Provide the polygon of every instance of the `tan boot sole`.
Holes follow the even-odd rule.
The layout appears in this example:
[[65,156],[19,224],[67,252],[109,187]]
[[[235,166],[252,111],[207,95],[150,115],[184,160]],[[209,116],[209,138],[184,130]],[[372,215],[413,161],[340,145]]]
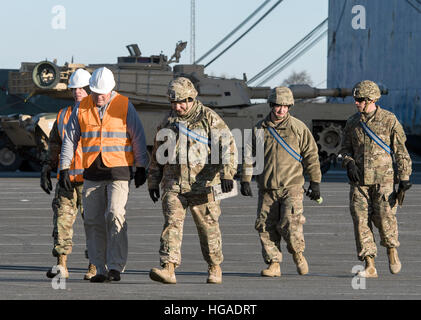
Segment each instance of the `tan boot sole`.
[[361,277],[368,278],[377,278],[378,276],[377,271],[375,268],[374,272],[367,272],[366,270],[358,272],[358,274],[357,275]]
[[300,267],[297,266],[297,271],[299,275],[304,275],[308,274],[309,270],[308,271],[308,266]]
[[279,273],[269,273],[264,271],[268,271],[266,270],[262,270],[261,272],[261,276],[266,277],[280,277],[281,275],[280,271]]
[[281,275],[281,270],[280,265],[279,263],[273,264],[271,263],[268,267],[268,268],[261,271],[261,276],[266,277],[280,277]]
[[[308,263],[304,256],[300,264],[296,264],[297,273],[300,275],[304,275],[308,274],[309,270]],[[295,263],[295,260],[294,261]]]
[[388,251],[389,265],[389,269],[392,274],[396,274],[400,272],[401,270],[401,263],[396,251],[396,258],[395,256],[391,256],[389,252]]
[[308,274],[309,270],[307,261],[304,258],[304,260],[301,264],[297,265],[297,271],[299,275],[304,275]]
[[389,269],[392,274],[396,274],[400,272],[401,270],[401,264],[399,263],[397,264],[389,265]]
[[154,281],[160,282],[166,284],[176,284],[176,280],[174,276],[174,279],[173,279],[166,277],[168,276],[162,275],[162,271],[160,269],[152,268],[149,274],[150,278]]
[[207,283],[212,284],[220,284],[222,283],[222,279],[208,278],[207,281]]

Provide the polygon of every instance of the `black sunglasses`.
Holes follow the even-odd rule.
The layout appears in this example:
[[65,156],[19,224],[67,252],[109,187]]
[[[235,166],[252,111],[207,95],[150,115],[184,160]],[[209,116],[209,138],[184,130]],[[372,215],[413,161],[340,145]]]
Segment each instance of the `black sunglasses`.
[[[272,108],[276,106],[282,106],[278,104],[277,104],[270,102],[272,103],[269,103],[271,108]],[[291,105],[287,105],[289,109],[291,106]]]
[[[169,99],[170,104],[171,103],[186,102],[186,100],[175,100]],[[188,102],[192,102],[193,100],[194,99],[190,97],[188,98],[187,99]]]
[[365,98],[355,98],[354,100],[359,103],[363,102],[364,100],[365,102]]

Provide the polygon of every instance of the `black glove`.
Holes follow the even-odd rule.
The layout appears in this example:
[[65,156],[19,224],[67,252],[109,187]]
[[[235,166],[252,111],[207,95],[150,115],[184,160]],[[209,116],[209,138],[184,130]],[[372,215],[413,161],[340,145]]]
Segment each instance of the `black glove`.
[[137,188],[145,183],[146,179],[146,172],[145,168],[141,167],[137,167],[134,177],[135,183],[135,187]]
[[50,191],[52,191],[51,175],[51,167],[48,165],[44,165],[42,168],[41,174],[40,185],[43,190],[48,194],[50,194]]
[[250,184],[249,182],[241,182],[241,194],[244,196],[248,196],[252,197],[252,193],[251,189]]
[[352,183],[356,183],[359,182],[359,170],[354,161],[350,161],[347,165],[347,174],[349,179]]
[[401,191],[405,192],[406,191],[410,189],[412,185],[409,180],[401,180],[399,183],[398,190],[398,194]]
[[160,193],[159,188],[157,189],[149,189],[150,198],[151,198],[154,203],[158,201],[160,197]]
[[311,181],[310,180],[310,185],[308,191],[307,189],[306,195],[312,200],[318,200],[320,197],[320,183],[315,182]]
[[234,186],[233,185],[233,180],[223,179],[221,179],[221,188],[223,193],[227,193],[231,191],[232,190]]
[[59,175],[59,183],[60,187],[67,191],[71,191],[72,189],[72,185],[70,179],[69,173],[69,169],[63,169],[65,170],[60,170]]

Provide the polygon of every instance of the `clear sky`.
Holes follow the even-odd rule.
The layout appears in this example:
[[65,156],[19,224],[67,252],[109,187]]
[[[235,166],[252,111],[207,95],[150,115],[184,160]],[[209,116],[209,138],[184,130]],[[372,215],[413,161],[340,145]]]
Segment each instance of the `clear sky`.
[[[159,54],[161,52],[169,57],[173,54],[177,42],[181,40],[190,42],[190,0],[161,0],[157,1],[133,0],[105,1],[93,0],[44,0],[40,1],[24,0],[2,1],[0,15],[1,43],[0,68],[19,68],[21,62],[36,62],[46,59],[50,60],[57,59],[58,66],[71,61],[72,55],[75,62],[87,64],[100,63],[115,63],[118,56],[127,56],[128,52],[125,46],[137,42],[143,55]],[[284,0],[255,28],[220,58],[206,68],[205,72],[212,75],[242,78],[244,72],[249,79],[283,54],[328,16],[328,0]],[[264,2],[263,0],[196,0],[196,60],[231,31]],[[314,47],[271,81],[265,84],[274,87],[294,71],[306,70],[310,74],[314,84],[320,87],[326,87],[327,47],[327,36]],[[51,12],[57,4],[65,8],[65,29],[54,29],[51,24],[57,21],[57,13]],[[260,11],[256,17],[225,43],[224,48],[238,37],[278,0],[273,0]],[[180,63],[190,63],[190,49],[188,46],[182,53]],[[210,61],[210,56],[203,63]]]

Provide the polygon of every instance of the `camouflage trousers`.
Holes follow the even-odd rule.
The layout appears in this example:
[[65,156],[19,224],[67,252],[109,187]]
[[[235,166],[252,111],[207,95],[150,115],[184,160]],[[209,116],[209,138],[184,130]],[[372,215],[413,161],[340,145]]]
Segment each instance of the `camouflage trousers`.
[[278,262],[282,262],[281,241],[282,237],[286,242],[288,251],[290,254],[303,252],[305,248],[305,244],[303,232],[303,225],[305,221],[303,214],[303,187],[292,187],[294,188],[267,191],[259,191],[257,217],[254,228],[258,231],[262,247],[262,253],[265,263]]
[[73,226],[77,216],[78,211],[80,211],[83,219],[82,194],[83,183],[73,184],[73,189],[69,192],[60,187],[59,183],[57,183],[54,198],[52,202],[53,214],[53,231],[52,236],[54,240],[54,246],[52,252],[53,256],[57,257],[59,255],[69,255],[72,251]]
[[205,261],[210,265],[217,265],[221,264],[223,260],[222,247],[222,239],[218,221],[221,213],[220,206],[220,201],[208,201],[208,195],[190,195],[167,191],[163,194],[162,204],[165,221],[160,241],[160,265],[171,262],[178,266],[181,264],[181,249],[183,234],[183,227],[188,206],[189,207],[196,226],[200,242],[201,251]]
[[378,228],[381,240],[380,244],[385,247],[390,248],[399,246],[398,235],[398,229],[396,217],[397,202],[393,184],[380,185],[361,186],[351,185],[350,192],[350,210],[354,226],[354,231],[358,258],[362,261],[367,256],[375,257],[377,254],[377,249],[374,238],[372,224]]

